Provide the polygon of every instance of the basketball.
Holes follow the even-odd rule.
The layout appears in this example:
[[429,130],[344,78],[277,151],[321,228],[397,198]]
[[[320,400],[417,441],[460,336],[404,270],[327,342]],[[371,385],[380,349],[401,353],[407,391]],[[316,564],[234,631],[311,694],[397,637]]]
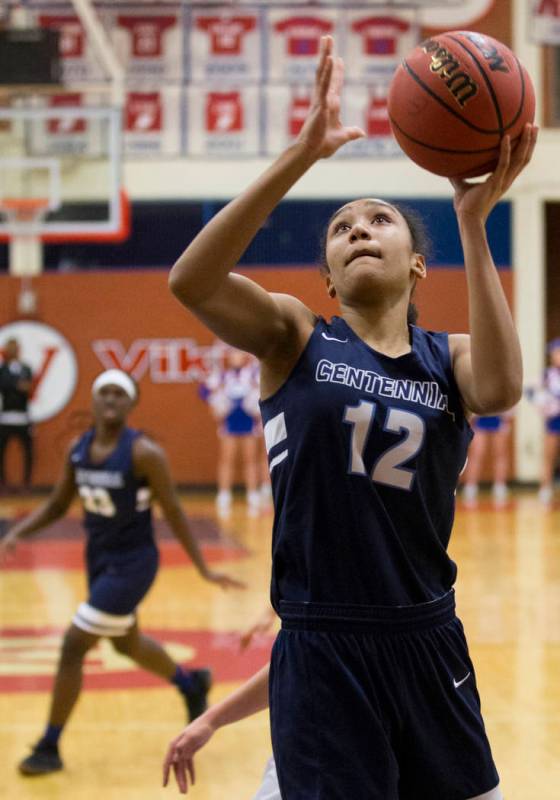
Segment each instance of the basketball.
[[502,43],[488,36],[468,31],[453,31],[436,35],[419,44],[403,61],[394,74],[389,91],[388,110],[393,133],[401,148],[411,160],[432,173],[448,177],[471,178],[491,172],[497,164],[501,138],[510,135],[513,148],[527,123],[534,120],[535,102],[534,89],[529,75],[514,53]]

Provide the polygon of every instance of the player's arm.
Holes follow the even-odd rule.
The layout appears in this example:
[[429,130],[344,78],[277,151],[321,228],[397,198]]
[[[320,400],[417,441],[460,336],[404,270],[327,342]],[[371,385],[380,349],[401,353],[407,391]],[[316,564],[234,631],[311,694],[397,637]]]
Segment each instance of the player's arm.
[[66,457],[61,477],[48,497],[46,501],[30,514],[11,527],[8,532],[0,542],[0,564],[4,561],[7,556],[15,550],[18,541],[31,535],[51,524],[66,513],[74,496],[76,489],[73,467],[70,460],[70,450]]
[[154,497],[159,503],[166,519],[176,537],[202,577],[207,580],[218,584],[223,588],[244,588],[244,584],[222,573],[210,570],[205,561],[191,530],[190,525],[172,481],[166,456],[162,448],[154,442],[146,437],[140,437],[135,441],[133,451],[134,471],[136,476],[143,478],[147,481]]
[[[243,192],[216,215],[193,240],[172,268],[169,281],[171,289],[178,299],[221,339],[262,359],[274,360],[286,352],[297,351],[314,324],[315,317],[300,301],[285,295],[270,294],[248,278],[232,272],[246,249],[273,210],[289,190],[317,160],[331,155],[345,143],[365,135],[360,129],[343,127],[339,118],[343,66],[341,60],[332,57],[333,40],[323,36],[311,110],[296,142],[286,149],[272,165]],[[307,236],[308,230],[297,230],[298,235]]]
[[190,779],[191,784],[195,784],[194,756],[209,740],[219,728],[243,719],[268,707],[269,697],[268,693],[269,665],[266,665],[243,685],[226,698],[210,708],[183,730],[181,734],[172,741],[165,758],[163,768],[163,785],[167,786],[171,769],[173,769],[178,787],[181,793],[187,793]]
[[450,335],[450,347],[455,377],[466,407],[476,414],[492,414],[509,408],[519,401],[522,391],[522,364],[520,343],[489,247],[486,232],[486,221],[491,211],[519,174],[530,161],[536,142],[537,128],[528,124],[518,145],[512,152],[509,137],[502,139],[499,163],[495,171],[481,184],[452,179],[455,190],[454,203],[464,255],[468,289],[470,337],[465,335]]

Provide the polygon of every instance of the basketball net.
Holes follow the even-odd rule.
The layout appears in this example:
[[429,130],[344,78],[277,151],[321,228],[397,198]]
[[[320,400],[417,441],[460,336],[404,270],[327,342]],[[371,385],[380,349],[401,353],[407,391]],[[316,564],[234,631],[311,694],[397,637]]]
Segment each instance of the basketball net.
[[49,202],[47,198],[38,198],[2,197],[0,201],[0,211],[5,217],[9,226],[9,268],[10,274],[21,277],[38,275],[42,270],[43,251],[39,224],[46,215],[49,208]]

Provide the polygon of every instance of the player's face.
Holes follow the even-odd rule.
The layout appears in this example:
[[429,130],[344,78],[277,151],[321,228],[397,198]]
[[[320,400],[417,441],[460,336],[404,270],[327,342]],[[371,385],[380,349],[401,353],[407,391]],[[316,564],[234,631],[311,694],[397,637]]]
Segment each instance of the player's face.
[[134,403],[129,396],[120,386],[109,384],[99,389],[95,394],[93,398],[93,405],[94,415],[97,422],[103,422],[109,424],[122,424],[131,410]]
[[384,292],[409,294],[415,277],[424,277],[423,258],[419,267],[418,255],[413,252],[410,231],[404,218],[396,208],[383,200],[361,199],[343,206],[330,222],[327,234],[326,256],[330,271],[326,284],[333,285],[340,300],[363,301],[372,293]]

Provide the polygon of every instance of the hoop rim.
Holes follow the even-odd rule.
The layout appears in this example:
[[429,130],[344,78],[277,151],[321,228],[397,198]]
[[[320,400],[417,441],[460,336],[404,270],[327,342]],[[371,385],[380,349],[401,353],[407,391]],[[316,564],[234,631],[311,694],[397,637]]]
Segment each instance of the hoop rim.
[[34,211],[38,212],[49,207],[49,199],[46,197],[11,197],[0,197],[0,210],[4,209],[9,212],[17,213],[30,213]]

